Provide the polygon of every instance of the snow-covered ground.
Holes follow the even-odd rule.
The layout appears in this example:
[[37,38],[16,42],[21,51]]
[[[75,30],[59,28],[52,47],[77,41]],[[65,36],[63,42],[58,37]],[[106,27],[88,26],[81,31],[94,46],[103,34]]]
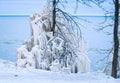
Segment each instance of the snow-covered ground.
[[10,62],[2,60],[0,60],[0,83],[120,83],[120,79],[115,79],[100,72],[92,72],[81,74],[82,73],[72,74],[67,74],[58,72],[54,72],[46,71],[38,69],[33,69],[29,68],[29,69],[26,68],[22,69],[24,68],[19,68],[15,67],[15,63]]

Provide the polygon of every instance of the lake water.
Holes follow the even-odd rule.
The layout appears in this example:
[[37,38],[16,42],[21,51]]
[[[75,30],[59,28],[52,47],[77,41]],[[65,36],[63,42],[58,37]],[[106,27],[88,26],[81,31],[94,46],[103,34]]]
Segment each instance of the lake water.
[[24,40],[28,38],[29,36],[30,38],[30,29],[29,16],[0,16],[0,59],[3,59],[13,61],[15,62],[17,59],[17,48],[20,47],[20,46]]
[[[17,16],[0,16],[0,59],[9,60],[15,62],[17,59],[17,48],[21,46],[22,42],[30,37],[30,25],[29,16],[19,16],[15,15]],[[111,45],[112,37],[113,36],[109,36],[104,33],[102,33],[107,31],[111,33],[113,28],[110,28],[110,27],[104,30],[105,31],[101,32],[103,31],[99,32],[95,30],[100,27],[97,26],[100,25],[105,25],[112,22],[110,19],[111,17],[109,19],[108,18],[106,23],[99,24],[104,21],[104,17],[102,16],[84,16],[82,17],[81,15],[79,22],[84,26],[81,26],[82,33],[85,40],[87,44],[87,49],[88,55],[91,61],[91,66],[96,70],[98,69],[95,64],[96,64],[97,61],[105,56],[105,54],[101,54],[97,52],[97,50],[105,48],[106,49],[111,48],[112,44]],[[99,69],[102,68],[104,67],[99,67]],[[88,21],[85,21],[86,20]]]

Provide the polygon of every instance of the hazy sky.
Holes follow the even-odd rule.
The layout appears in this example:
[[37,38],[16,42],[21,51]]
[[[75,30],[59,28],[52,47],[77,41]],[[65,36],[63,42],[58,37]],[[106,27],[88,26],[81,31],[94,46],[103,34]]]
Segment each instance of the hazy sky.
[[0,14],[3,14],[1,15],[6,14],[27,14],[28,15],[33,13],[42,9],[44,2],[44,0],[0,0]]
[[[34,13],[34,12],[38,12],[42,10],[44,5],[45,5],[45,0],[0,0],[0,15],[5,15],[3,14],[7,15],[16,14],[22,15],[20,14],[25,15],[30,15]],[[79,15],[102,15],[104,14],[102,10],[98,7],[96,5],[92,4],[93,7],[88,7],[84,5],[80,5],[79,3],[79,9],[78,9],[76,14]],[[68,3],[66,8],[65,9],[66,11],[74,14],[75,8],[75,0],[67,0],[71,3]],[[110,4],[106,3],[104,3],[104,7],[107,9],[111,9],[112,8]],[[107,0],[109,1],[111,0]]]

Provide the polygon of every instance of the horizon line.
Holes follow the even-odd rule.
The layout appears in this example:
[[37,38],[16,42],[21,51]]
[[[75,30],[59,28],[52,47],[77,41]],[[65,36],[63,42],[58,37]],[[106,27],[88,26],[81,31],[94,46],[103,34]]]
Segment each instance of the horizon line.
[[30,15],[22,14],[1,14],[0,17],[30,17]]
[[[30,17],[32,15],[26,14],[1,14],[0,17]],[[91,16],[95,17],[94,16],[102,17],[106,15],[71,15],[73,16],[77,16],[80,17],[78,16],[83,17],[93,17]],[[108,15],[108,17],[110,16],[114,16],[112,15]]]

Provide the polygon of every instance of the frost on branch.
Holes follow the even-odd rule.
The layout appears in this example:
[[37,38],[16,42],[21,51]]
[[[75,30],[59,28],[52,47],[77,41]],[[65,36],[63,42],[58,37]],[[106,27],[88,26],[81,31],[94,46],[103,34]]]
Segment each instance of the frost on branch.
[[81,72],[81,73],[88,72],[90,68],[90,63],[88,58],[86,54],[85,44],[84,40],[80,37],[78,36],[81,34],[77,34],[77,29],[74,27],[70,27],[73,26],[73,25],[68,22],[65,18],[62,13],[57,14],[56,19],[57,24],[56,24],[54,36],[53,33],[51,30],[51,21],[52,23],[51,16],[52,18],[51,12],[49,8],[45,8],[41,14],[39,13],[35,13],[31,18],[30,16],[31,31],[31,35],[30,39],[26,40],[20,48],[19,47],[17,51],[18,53],[18,57],[17,66],[25,68],[28,67],[32,67],[32,68],[48,70],[56,72],[70,73],[74,73]]

